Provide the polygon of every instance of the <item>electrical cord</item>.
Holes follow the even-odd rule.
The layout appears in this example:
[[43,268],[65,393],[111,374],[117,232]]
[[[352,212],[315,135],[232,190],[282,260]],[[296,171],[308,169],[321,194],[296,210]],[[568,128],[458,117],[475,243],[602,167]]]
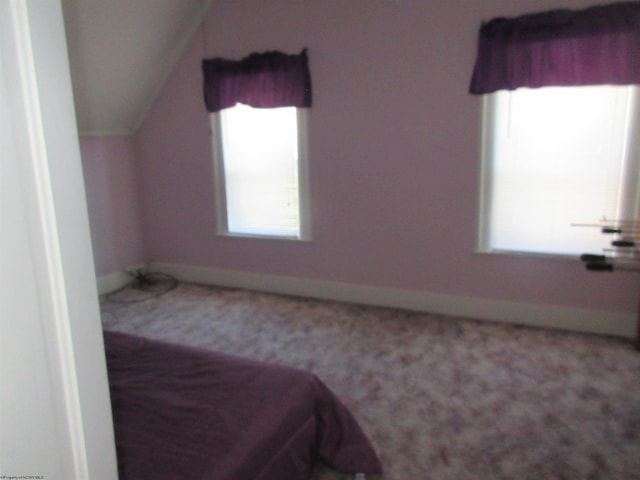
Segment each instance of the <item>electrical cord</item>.
[[141,269],[126,272],[133,279],[124,286],[104,296],[106,300],[113,303],[137,303],[161,296],[176,288],[178,284],[178,280],[171,275],[158,272],[148,272]]

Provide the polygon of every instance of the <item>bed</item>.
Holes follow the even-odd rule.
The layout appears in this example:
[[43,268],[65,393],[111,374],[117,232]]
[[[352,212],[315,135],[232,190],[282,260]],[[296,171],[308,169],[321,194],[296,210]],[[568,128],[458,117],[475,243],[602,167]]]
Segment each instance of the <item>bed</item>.
[[380,462],[370,442],[343,403],[312,373],[296,369],[106,330],[104,334],[120,480],[168,479],[263,480],[308,480],[318,459],[330,467],[348,473],[376,474],[381,472]]

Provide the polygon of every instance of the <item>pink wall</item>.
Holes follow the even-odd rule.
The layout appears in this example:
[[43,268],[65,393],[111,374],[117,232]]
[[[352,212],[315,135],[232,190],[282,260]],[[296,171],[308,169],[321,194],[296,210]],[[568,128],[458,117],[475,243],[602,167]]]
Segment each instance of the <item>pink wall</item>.
[[207,56],[241,57],[251,52],[275,49],[295,53],[308,46],[314,91],[314,105],[309,114],[313,241],[303,242],[216,237],[212,163],[207,116],[202,102],[200,61],[203,55],[202,39],[198,35],[165,87],[136,138],[141,169],[144,232],[149,258],[157,261],[494,299],[629,312],[635,310],[639,283],[636,275],[587,273],[577,261],[475,254],[480,100],[466,93],[475,55],[475,36],[481,21],[497,15],[509,15],[556,6],[584,6],[597,2],[576,0],[562,3],[536,0],[453,1],[431,0],[324,0],[320,2],[312,0],[216,0],[206,22]]
[[126,268],[144,263],[145,259],[140,222],[140,202],[138,192],[139,179],[137,173],[136,158],[131,137],[81,137],[80,143],[86,188],[95,266],[97,275],[101,276],[121,271]]

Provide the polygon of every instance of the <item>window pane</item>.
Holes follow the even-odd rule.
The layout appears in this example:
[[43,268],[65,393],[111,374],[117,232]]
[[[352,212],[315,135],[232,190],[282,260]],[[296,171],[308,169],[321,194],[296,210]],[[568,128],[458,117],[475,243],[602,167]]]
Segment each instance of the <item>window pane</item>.
[[227,214],[227,226],[229,233],[298,237],[300,233],[298,178],[298,146],[297,113],[294,107],[271,109],[256,109],[241,105],[220,112]]
[[593,223],[604,217],[615,219],[630,213],[625,208],[625,196],[635,199],[636,184],[631,192],[624,192],[624,178],[634,168],[626,162],[630,137],[628,125],[632,106],[632,87],[552,87],[537,89],[522,89],[512,92],[496,92],[490,101],[492,127],[487,130],[489,173],[488,211],[484,220],[488,222],[487,241],[489,249],[547,253],[574,254],[601,250],[612,239],[600,234],[599,230],[572,226],[576,223]]

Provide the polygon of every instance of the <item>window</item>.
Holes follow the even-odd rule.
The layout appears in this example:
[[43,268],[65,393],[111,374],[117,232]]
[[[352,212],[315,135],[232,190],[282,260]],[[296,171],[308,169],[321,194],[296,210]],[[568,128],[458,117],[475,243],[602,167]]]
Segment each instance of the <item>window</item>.
[[310,231],[306,131],[306,110],[312,106],[311,77],[308,64],[307,52],[304,48],[300,54],[291,55],[276,51],[252,54],[238,61],[221,58],[204,59],[202,63],[205,106],[211,117],[213,147],[216,176],[216,198],[219,234],[294,239],[310,239]]
[[638,86],[585,86],[581,87],[549,87],[534,89],[522,88],[512,91],[502,90],[483,97],[483,158],[481,184],[479,246],[480,251],[510,251],[573,255],[588,252],[600,252],[611,241],[596,228],[583,228],[575,224],[592,224],[602,219],[637,218],[640,125],[637,120],[640,115]]
[[590,224],[596,227],[599,221],[635,220],[638,213],[640,146],[640,61],[640,45],[637,40],[640,26],[640,2],[618,2],[579,10],[561,9],[523,15],[513,18],[497,17],[482,24],[478,33],[477,52],[469,92],[483,97],[483,131],[480,200],[479,247],[480,251],[506,251],[569,255],[600,252],[611,241],[597,228],[581,227],[576,224]]
[[271,237],[293,239],[308,239],[310,235],[309,228],[306,132],[306,110],[293,107],[269,108],[254,108],[240,104],[211,114],[216,170],[216,184],[218,212],[218,232],[222,234]]

